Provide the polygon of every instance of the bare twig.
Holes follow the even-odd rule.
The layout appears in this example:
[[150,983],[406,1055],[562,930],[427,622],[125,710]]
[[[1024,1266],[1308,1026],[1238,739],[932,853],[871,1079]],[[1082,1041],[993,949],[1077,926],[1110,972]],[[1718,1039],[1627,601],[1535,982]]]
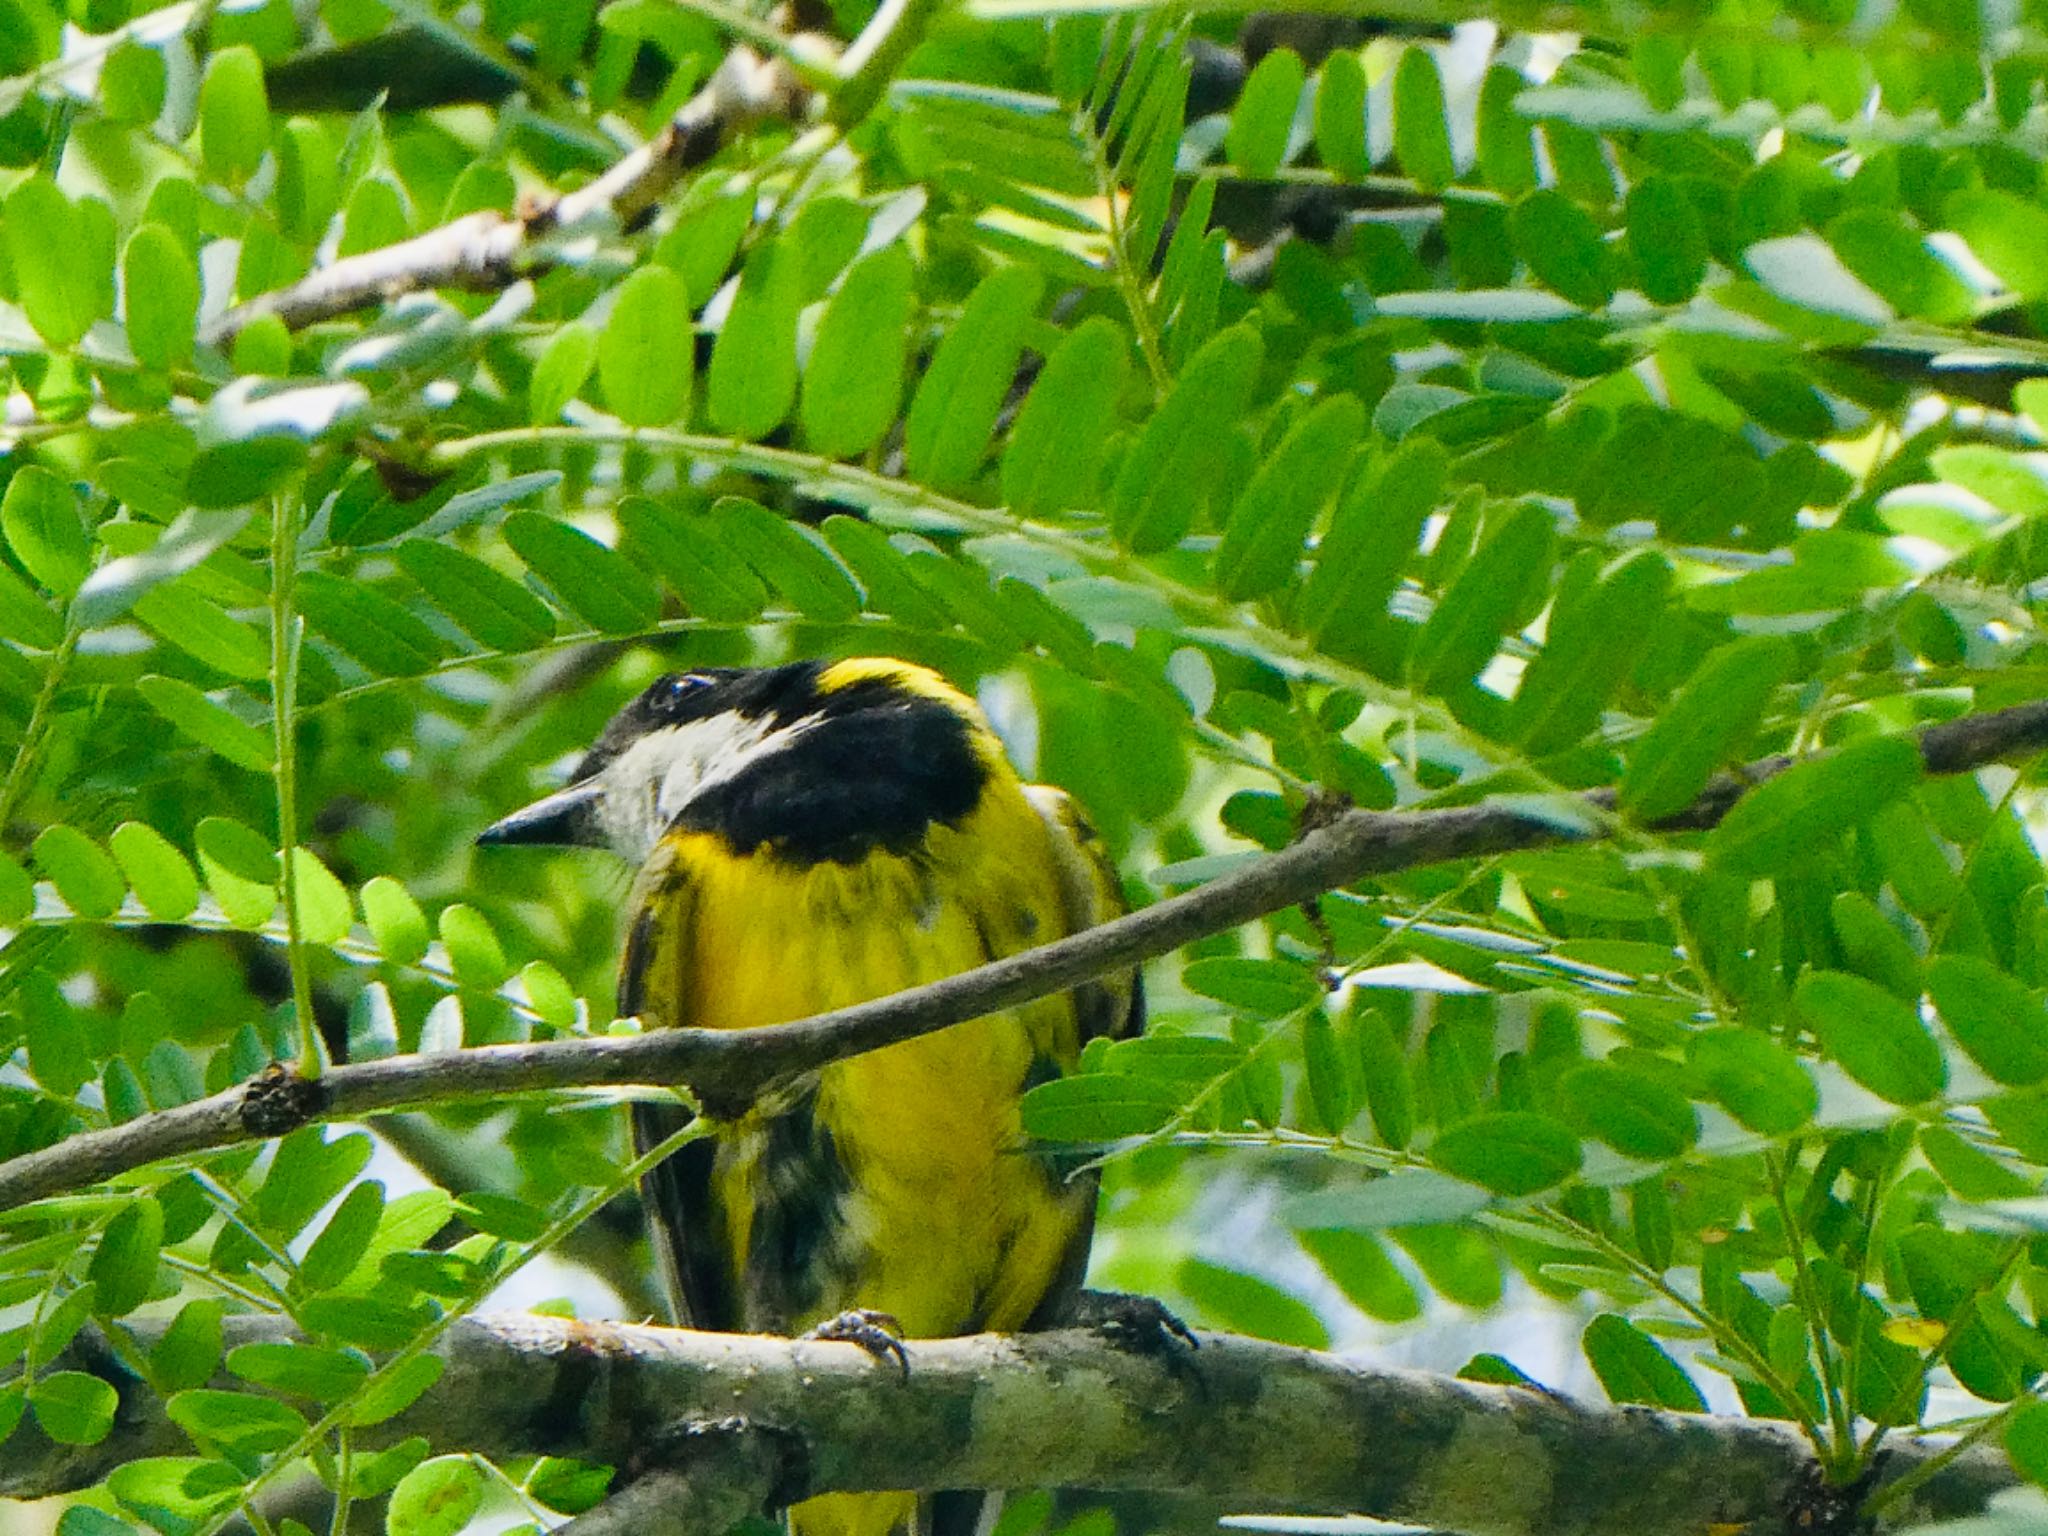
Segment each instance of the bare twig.
[[[622,1498],[578,1527],[582,1535],[723,1530],[729,1517],[826,1491],[1045,1487],[1170,1493],[1231,1500],[1238,1508],[1362,1514],[1490,1536],[1692,1536],[1710,1528],[1784,1528],[1814,1466],[1798,1435],[1779,1422],[1584,1406],[1548,1392],[1483,1385],[1225,1335],[1204,1335],[1192,1359],[1163,1361],[1117,1348],[1090,1330],[911,1342],[908,1378],[852,1346],[499,1314],[458,1321],[435,1346],[447,1366],[435,1390],[400,1416],[354,1433],[369,1450],[418,1433],[438,1450],[574,1456],[619,1466]],[[191,1450],[155,1395],[125,1373],[91,1329],[49,1367],[98,1373],[123,1393],[115,1431],[96,1447],[55,1446],[25,1421],[0,1464],[0,1495],[37,1497],[89,1485],[114,1465]],[[2002,1455],[1978,1451],[1945,1465],[1894,1512],[1903,1522],[1969,1513],[2017,1478]],[[229,1344],[294,1337],[279,1319],[231,1318]],[[1901,1442],[1886,1475],[1906,1475],[1938,1452],[1922,1442]],[[631,1523],[665,1506],[656,1526]]]
[[[144,1165],[276,1136],[313,1121],[349,1119],[454,1100],[590,1086],[681,1085],[712,1115],[725,1118],[745,1108],[765,1087],[821,1066],[1056,992],[1156,957],[1359,880],[1450,861],[1604,839],[1614,830],[1612,791],[1595,790],[1537,808],[1493,803],[1426,812],[1348,812],[1291,845],[1207,885],[1084,932],[909,991],[791,1023],[735,1031],[667,1030],[648,1034],[482,1047],[450,1054],[399,1057],[336,1068],[314,1084],[275,1070],[209,1098],[80,1135],[0,1164],[0,1210],[91,1184]],[[2048,701],[1929,726],[1917,738],[1928,771],[1949,774],[2048,746]],[[1654,825],[1660,831],[1701,830],[1715,825],[1748,789],[1791,765],[1779,755],[1717,778],[1690,807]]]

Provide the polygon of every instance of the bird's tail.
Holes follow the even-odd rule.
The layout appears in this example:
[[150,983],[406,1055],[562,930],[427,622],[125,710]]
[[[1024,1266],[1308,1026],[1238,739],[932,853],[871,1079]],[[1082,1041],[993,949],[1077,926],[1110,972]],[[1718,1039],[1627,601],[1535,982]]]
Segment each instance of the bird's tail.
[[1003,1503],[999,1496],[976,1493],[947,1493],[922,1497],[909,1491],[884,1493],[823,1495],[792,1505],[786,1513],[790,1536],[984,1536]]
[[908,1491],[867,1494],[831,1494],[818,1496],[790,1506],[786,1514],[790,1536],[923,1536],[917,1495]]

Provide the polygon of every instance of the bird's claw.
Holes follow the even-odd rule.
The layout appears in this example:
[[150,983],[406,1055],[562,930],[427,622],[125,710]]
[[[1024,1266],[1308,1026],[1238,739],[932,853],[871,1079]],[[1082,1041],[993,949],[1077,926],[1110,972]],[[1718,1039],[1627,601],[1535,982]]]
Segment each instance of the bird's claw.
[[806,1340],[845,1342],[856,1345],[876,1360],[894,1360],[907,1380],[910,1369],[908,1355],[901,1338],[901,1324],[892,1314],[874,1310],[857,1308],[844,1311],[806,1331],[801,1337]]

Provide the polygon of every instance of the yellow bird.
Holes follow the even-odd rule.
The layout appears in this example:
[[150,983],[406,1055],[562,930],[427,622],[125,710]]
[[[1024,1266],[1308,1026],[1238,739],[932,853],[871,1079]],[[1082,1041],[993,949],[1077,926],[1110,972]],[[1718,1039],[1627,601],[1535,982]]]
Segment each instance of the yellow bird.
[[[932,671],[896,660],[870,658],[759,669],[705,669],[661,678],[612,719],[565,789],[495,824],[480,842],[606,846],[636,865],[617,1006],[649,1027],[747,1028],[782,1023],[934,981],[1077,931],[1123,911],[1122,894],[1091,830],[1062,791],[1021,782],[977,707]],[[828,1066],[684,1148],[645,1179],[653,1242],[678,1324],[705,1329],[852,1338],[879,1355],[895,1347],[885,1328],[913,1338],[1028,1329],[1077,1320],[1097,1191],[1092,1178],[1065,1179],[1023,1147],[1018,1104],[1028,1088],[1071,1070],[1085,1040],[1135,1031],[1143,1013],[1138,976],[1128,973]],[[794,1536],[876,1536],[970,1527],[978,1499],[905,1493],[813,1497],[789,1511]],[[633,1112],[638,1146],[650,1147],[682,1125],[682,1111],[642,1105]]]

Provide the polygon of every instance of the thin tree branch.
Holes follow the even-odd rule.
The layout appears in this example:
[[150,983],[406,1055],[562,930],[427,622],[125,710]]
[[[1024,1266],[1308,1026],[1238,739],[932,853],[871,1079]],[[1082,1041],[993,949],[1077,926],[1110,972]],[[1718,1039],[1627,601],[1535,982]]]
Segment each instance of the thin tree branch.
[[[1545,807],[1498,803],[1413,812],[1350,811],[1286,848],[1201,887],[1087,931],[918,988],[787,1024],[731,1031],[677,1029],[638,1035],[488,1046],[435,1056],[403,1056],[337,1068],[310,1083],[277,1069],[201,1101],[77,1136],[0,1164],[0,1210],[95,1183],[149,1163],[273,1137],[314,1121],[353,1119],[440,1102],[576,1087],[674,1084],[686,1088],[709,1115],[730,1119],[770,1085],[827,1064],[1035,999],[1153,958],[1362,879],[1458,860],[1605,839],[1615,828],[1612,790],[1556,797]],[[1928,771],[1949,774],[2048,746],[2048,701],[1929,726],[1917,738]],[[1750,787],[1789,768],[1793,759],[1777,755],[1716,779],[1691,806],[1653,825],[1659,831],[1696,831],[1714,826]]]
[[788,58],[764,59],[749,48],[735,47],[711,78],[648,143],[624,157],[591,183],[535,209],[510,216],[490,210],[467,215],[406,241],[336,260],[287,288],[260,296],[225,312],[202,330],[204,342],[225,347],[253,321],[273,314],[294,330],[411,292],[439,287],[491,292],[557,262],[566,241],[599,228],[632,229],[688,172],[705,163],[743,125],[769,117],[795,117],[809,100],[811,89]]
[[[1366,1514],[1485,1536],[1683,1536],[1714,1528],[1791,1529],[1815,1464],[1790,1426],[1770,1421],[1587,1406],[1538,1390],[1482,1385],[1225,1335],[1203,1335],[1198,1352],[1164,1358],[1131,1353],[1085,1330],[910,1342],[908,1377],[849,1345],[490,1313],[456,1323],[435,1346],[446,1368],[435,1390],[396,1418],[353,1433],[365,1450],[423,1434],[437,1451],[574,1456],[619,1467],[613,1509],[586,1517],[578,1536],[723,1530],[730,1518],[824,1492],[1048,1487],[1189,1495],[1229,1501],[1241,1509]],[[38,1497],[91,1485],[117,1464],[191,1450],[155,1395],[121,1368],[99,1334],[88,1329],[50,1368],[89,1371],[115,1383],[123,1401],[113,1434],[94,1447],[56,1446],[24,1422],[0,1466],[0,1495]],[[1969,1513],[2018,1479],[2000,1454],[1976,1451],[1944,1466],[1893,1513],[1902,1524]],[[228,1344],[294,1337],[281,1319],[234,1318]],[[1901,1442],[1886,1470],[1897,1479],[1940,1453],[1926,1442]],[[670,1498],[686,1500],[651,1527],[632,1523]]]

